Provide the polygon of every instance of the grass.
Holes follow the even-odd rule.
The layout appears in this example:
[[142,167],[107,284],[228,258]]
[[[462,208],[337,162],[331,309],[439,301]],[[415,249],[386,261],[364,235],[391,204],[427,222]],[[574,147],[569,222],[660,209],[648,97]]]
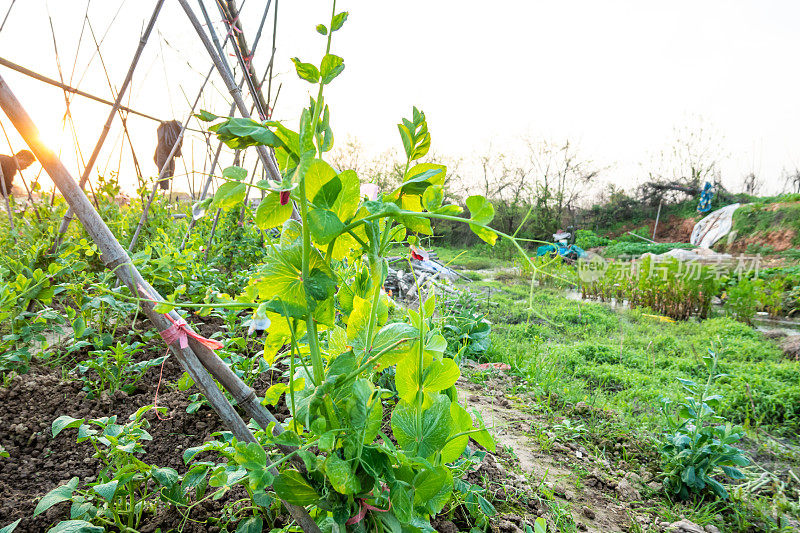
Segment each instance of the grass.
[[469,270],[486,270],[509,267],[513,265],[512,261],[500,258],[493,254],[491,249],[484,245],[478,245],[467,249],[443,247],[435,247],[434,249],[438,256],[439,260],[443,263],[455,268],[459,268]]
[[717,317],[702,321],[666,322],[648,315],[648,310],[615,309],[607,305],[577,301],[554,291],[536,288],[533,298],[533,311],[527,310],[528,284],[502,285],[496,282],[477,282],[470,286],[493,288],[486,313],[493,324],[492,345],[485,355],[490,361],[507,363],[524,378],[535,393],[545,396],[555,395],[564,402],[573,404],[582,401],[597,408],[616,411],[633,427],[654,430],[660,423],[659,398],[679,399],[684,394],[676,378],[696,379],[704,377],[703,354],[712,340],[718,337],[724,339],[731,353],[721,363],[721,371],[729,375],[718,386],[724,398],[721,408],[722,415],[746,427],[762,429],[797,442],[800,431],[800,362],[785,360],[776,343],[750,327],[727,317]]
[[[490,361],[510,364],[510,374],[522,377],[522,384],[509,387],[507,394],[527,393],[518,408],[534,413],[542,422],[531,426],[529,436],[547,454],[555,441],[579,443],[595,456],[608,461],[621,470],[648,473],[658,482],[660,469],[657,447],[662,421],[659,409],[661,398],[678,399],[686,395],[676,379],[703,379],[707,374],[701,358],[713,338],[724,338],[729,350],[719,367],[726,375],[715,388],[723,397],[719,412],[747,429],[748,437],[741,442],[746,454],[757,462],[748,474],[757,478],[764,467],[780,476],[800,465],[800,362],[785,359],[776,343],[745,324],[720,316],[701,321],[664,322],[647,310],[632,310],[578,300],[564,291],[535,287],[532,310],[528,308],[530,284],[518,278],[502,282],[473,282],[469,287],[491,293],[490,298],[479,299],[493,324],[492,343],[485,357]],[[683,503],[670,501],[660,488],[643,487],[641,509],[671,523],[684,517],[700,525],[713,524],[725,531],[790,531],[800,510],[792,489],[754,493],[734,488],[728,501],[700,497]],[[574,523],[557,503],[549,500],[549,515],[563,531],[574,530]],[[492,378],[491,372],[473,372],[469,376],[475,383]],[[573,469],[573,480],[579,492],[584,473]],[[644,531],[631,514],[632,531]]]
[[788,195],[778,198],[774,203],[762,201],[744,205],[735,211],[733,218],[733,228],[737,233],[737,238],[750,237],[757,235],[767,236],[771,233],[789,230],[792,235],[792,245],[796,246],[800,245],[800,202],[795,195]]

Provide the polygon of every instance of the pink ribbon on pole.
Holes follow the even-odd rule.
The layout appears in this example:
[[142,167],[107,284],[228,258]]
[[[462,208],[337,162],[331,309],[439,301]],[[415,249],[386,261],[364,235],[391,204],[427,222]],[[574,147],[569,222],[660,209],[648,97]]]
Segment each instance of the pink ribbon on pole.
[[[389,505],[387,509],[382,509],[374,506],[365,502],[367,500],[363,499],[359,499],[360,505],[359,513],[347,520],[346,525],[352,525],[358,523],[364,519],[366,515],[367,511],[388,512],[391,508],[391,501],[389,501]],[[388,492],[389,490],[387,486],[383,484],[382,488],[382,492]]]
[[185,349],[188,345],[188,337],[191,337],[213,350],[222,348],[223,344],[218,341],[206,338],[189,329],[186,321],[182,318],[175,320],[167,314],[164,315],[173,323],[170,327],[160,332],[163,339],[169,344],[178,341],[180,349]]
[[[223,344],[218,341],[206,338],[198,334],[190,329],[187,322],[182,317],[175,321],[167,312],[163,315],[173,324],[169,327],[159,333],[168,345],[177,341],[181,349],[188,348],[188,337],[191,337],[212,350],[222,348]],[[139,292],[152,301],[156,301],[141,284],[138,286]]]
[[360,499],[360,504],[361,506],[358,514],[350,518],[346,523],[346,525],[350,525],[355,524],[359,522],[364,519],[368,510],[380,512],[388,512],[391,508],[391,501],[388,509],[381,509],[371,505],[367,503],[364,499]]

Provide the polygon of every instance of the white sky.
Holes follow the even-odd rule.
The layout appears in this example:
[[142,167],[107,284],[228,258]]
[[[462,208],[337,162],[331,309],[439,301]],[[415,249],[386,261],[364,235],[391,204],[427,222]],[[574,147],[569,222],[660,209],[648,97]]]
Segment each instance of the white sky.
[[[766,182],[763,192],[778,192],[781,169],[800,165],[800,73],[795,56],[800,47],[800,2],[789,0],[678,0],[659,2],[640,0],[478,1],[338,1],[337,10],[350,10],[350,19],[335,36],[332,52],[345,57],[346,69],[327,92],[337,141],[356,136],[372,154],[400,145],[395,124],[416,105],[426,112],[436,152],[455,157],[477,156],[491,148],[512,155],[519,152],[520,136],[574,140],[585,156],[609,168],[605,179],[628,187],[642,178],[641,166],[674,141],[674,128],[702,121],[721,134],[719,141],[728,157],[723,164],[723,181],[734,191],[752,169]],[[184,119],[211,63],[176,0],[167,1],[135,75],[128,105],[157,117]],[[52,17],[62,65],[68,83],[87,0],[17,0],[0,37],[0,56],[58,79],[48,14]],[[283,0],[279,5],[276,65],[282,87],[275,116],[294,128],[310,86],[294,77],[289,57],[319,63],[325,40],[314,31],[315,24],[330,20],[329,2]],[[113,85],[120,86],[155,0],[93,0],[88,13],[98,39],[112,24],[101,48]],[[51,141],[57,145],[64,108],[62,92],[0,67],[0,72]],[[77,59],[77,74],[71,78],[83,90],[111,99],[101,65],[92,57],[94,45],[87,29]],[[82,150],[88,157],[110,108],[75,97],[73,110]],[[145,174],[154,174],[155,123],[132,116],[128,121]],[[220,114],[227,113],[229,97],[216,73],[199,106]],[[100,160],[100,170],[117,168],[121,144],[117,119]],[[250,43],[266,1],[246,0],[243,18]],[[271,18],[254,62],[259,73],[266,67],[271,38]],[[202,137],[186,144],[187,161],[194,148],[196,167],[201,167]],[[123,183],[133,183],[127,145],[123,154]],[[70,137],[62,144],[67,164],[77,171]],[[219,32],[220,17],[212,1],[205,0]],[[0,17],[4,15],[12,0],[0,0]],[[21,147],[17,137],[11,136],[16,150]],[[116,23],[110,21],[122,4]],[[189,0],[198,15],[197,0]]]

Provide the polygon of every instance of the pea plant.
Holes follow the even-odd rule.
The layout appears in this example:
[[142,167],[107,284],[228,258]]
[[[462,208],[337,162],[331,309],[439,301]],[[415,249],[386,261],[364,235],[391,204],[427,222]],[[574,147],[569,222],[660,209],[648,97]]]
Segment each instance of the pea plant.
[[95,457],[101,461],[101,469],[96,480],[83,487],[79,486],[79,478],[74,477],[66,484],[53,489],[39,501],[33,515],[38,516],[59,503],[70,502],[69,519],[60,522],[50,530],[55,533],[73,531],[104,531],[111,528],[126,532],[136,531],[144,516],[153,512],[159,501],[172,505],[186,505],[187,488],[182,486],[177,472],[170,468],[160,468],[147,464],[135,456],[145,453],[143,444],[152,439],[147,430],[149,424],[144,415],[154,406],[148,405],[133,413],[127,423],[118,423],[116,416],[88,420],[73,418],[65,415],[58,418],[52,424],[53,438],[66,429],[77,429],[77,443],[89,443],[95,450]]
[[[320,523],[338,530],[367,531],[399,530],[400,523],[429,528],[428,519],[442,510],[449,500],[455,484],[450,464],[462,455],[470,437],[492,451],[495,445],[487,431],[458,403],[455,384],[460,374],[457,363],[443,355],[448,345],[435,318],[436,296],[421,298],[419,309],[408,309],[400,322],[388,323],[389,300],[382,287],[388,271],[387,252],[396,243],[418,244],[419,235],[432,235],[431,219],[466,222],[477,236],[493,245],[499,236],[508,237],[488,227],[495,211],[482,195],[467,198],[468,218],[460,218],[461,207],[443,204],[446,166],[420,161],[429,151],[431,139],[424,113],[414,107],[411,117],[397,125],[406,158],[401,186],[378,195],[361,194],[363,183],[353,170],[333,168],[324,158],[333,145],[330,110],[324,98],[324,89],[344,71],[344,59],[331,53],[332,36],[344,26],[348,13],[336,11],[334,1],[330,22],[315,27],[326,40],[325,54],[318,66],[293,58],[298,76],[316,87],[316,95],[301,113],[298,132],[280,122],[218,117],[204,110],[198,117],[213,124],[208,128],[232,149],[261,145],[273,148],[281,179],[259,181],[256,185],[266,193],[253,218],[259,230],[281,229],[277,240],[266,242],[265,259],[235,301],[255,307],[253,321],[267,329],[264,356],[271,364],[279,357],[288,358],[290,380],[267,392],[271,400],[284,397],[292,415],[288,427],[302,458],[301,465],[283,461],[278,477],[270,479],[266,454],[254,451],[238,466],[289,503],[314,506]],[[246,193],[246,170],[230,166],[210,206],[229,209],[241,203]],[[381,371],[394,366],[397,401],[388,400],[393,394],[375,384]]]
[[88,352],[89,358],[77,364],[73,370],[84,383],[83,390],[87,392],[89,398],[98,397],[104,390],[113,393],[120,390],[130,394],[135,391],[136,385],[148,369],[162,364],[165,359],[165,356],[155,358],[134,363],[133,356],[144,351],[140,342],[135,342],[131,344],[117,341],[116,345],[103,349]]

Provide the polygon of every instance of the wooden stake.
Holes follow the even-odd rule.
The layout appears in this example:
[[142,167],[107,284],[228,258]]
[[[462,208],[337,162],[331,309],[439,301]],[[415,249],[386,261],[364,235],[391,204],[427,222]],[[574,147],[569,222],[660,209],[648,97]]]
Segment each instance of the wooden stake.
[[[88,161],[79,182],[79,186],[82,190],[88,178],[93,169],[97,158],[109,132],[110,128],[115,116],[120,108],[123,97],[130,83],[137,64],[157,19],[164,2],[164,0],[157,0],[157,2],[147,26],[142,36],[127,73],[122,85],[118,93],[111,111],[108,116],[100,136]],[[51,253],[57,249],[74,216],[71,207],[65,214],[53,245],[51,249]]]
[[[1,76],[0,78],[0,106],[43,166],[100,250],[102,260],[133,293],[139,295],[139,287],[143,287],[149,294],[159,300],[164,300],[153,287],[145,281],[127,254],[94,208],[82,189],[70,175],[60,160],[40,139],[39,131]],[[245,385],[227,365],[210,349],[189,336],[189,346],[180,349],[177,339],[169,348],[209,401],[224,423],[240,441],[257,442],[245,423],[217,386],[209,372],[213,374],[258,423],[265,429],[270,422],[276,422],[276,432],[280,425],[256,399],[254,391]],[[305,532],[320,533],[320,529],[312,519],[304,507],[282,502],[292,516]],[[161,333],[172,326],[172,322],[164,315],[155,311],[155,302],[144,301],[142,305],[144,312]],[[168,314],[175,320],[181,317],[173,311]],[[271,472],[277,476],[277,470],[273,468]]]
[[[186,0],[178,0],[213,61],[217,69],[243,118],[252,118],[243,99],[241,91],[236,85],[229,74],[224,62],[225,60],[218,55],[214,49],[213,44]],[[265,146],[256,146],[263,165],[273,180],[278,181],[282,180],[277,164],[271,154]],[[213,27],[209,27],[209,31],[214,32]]]

